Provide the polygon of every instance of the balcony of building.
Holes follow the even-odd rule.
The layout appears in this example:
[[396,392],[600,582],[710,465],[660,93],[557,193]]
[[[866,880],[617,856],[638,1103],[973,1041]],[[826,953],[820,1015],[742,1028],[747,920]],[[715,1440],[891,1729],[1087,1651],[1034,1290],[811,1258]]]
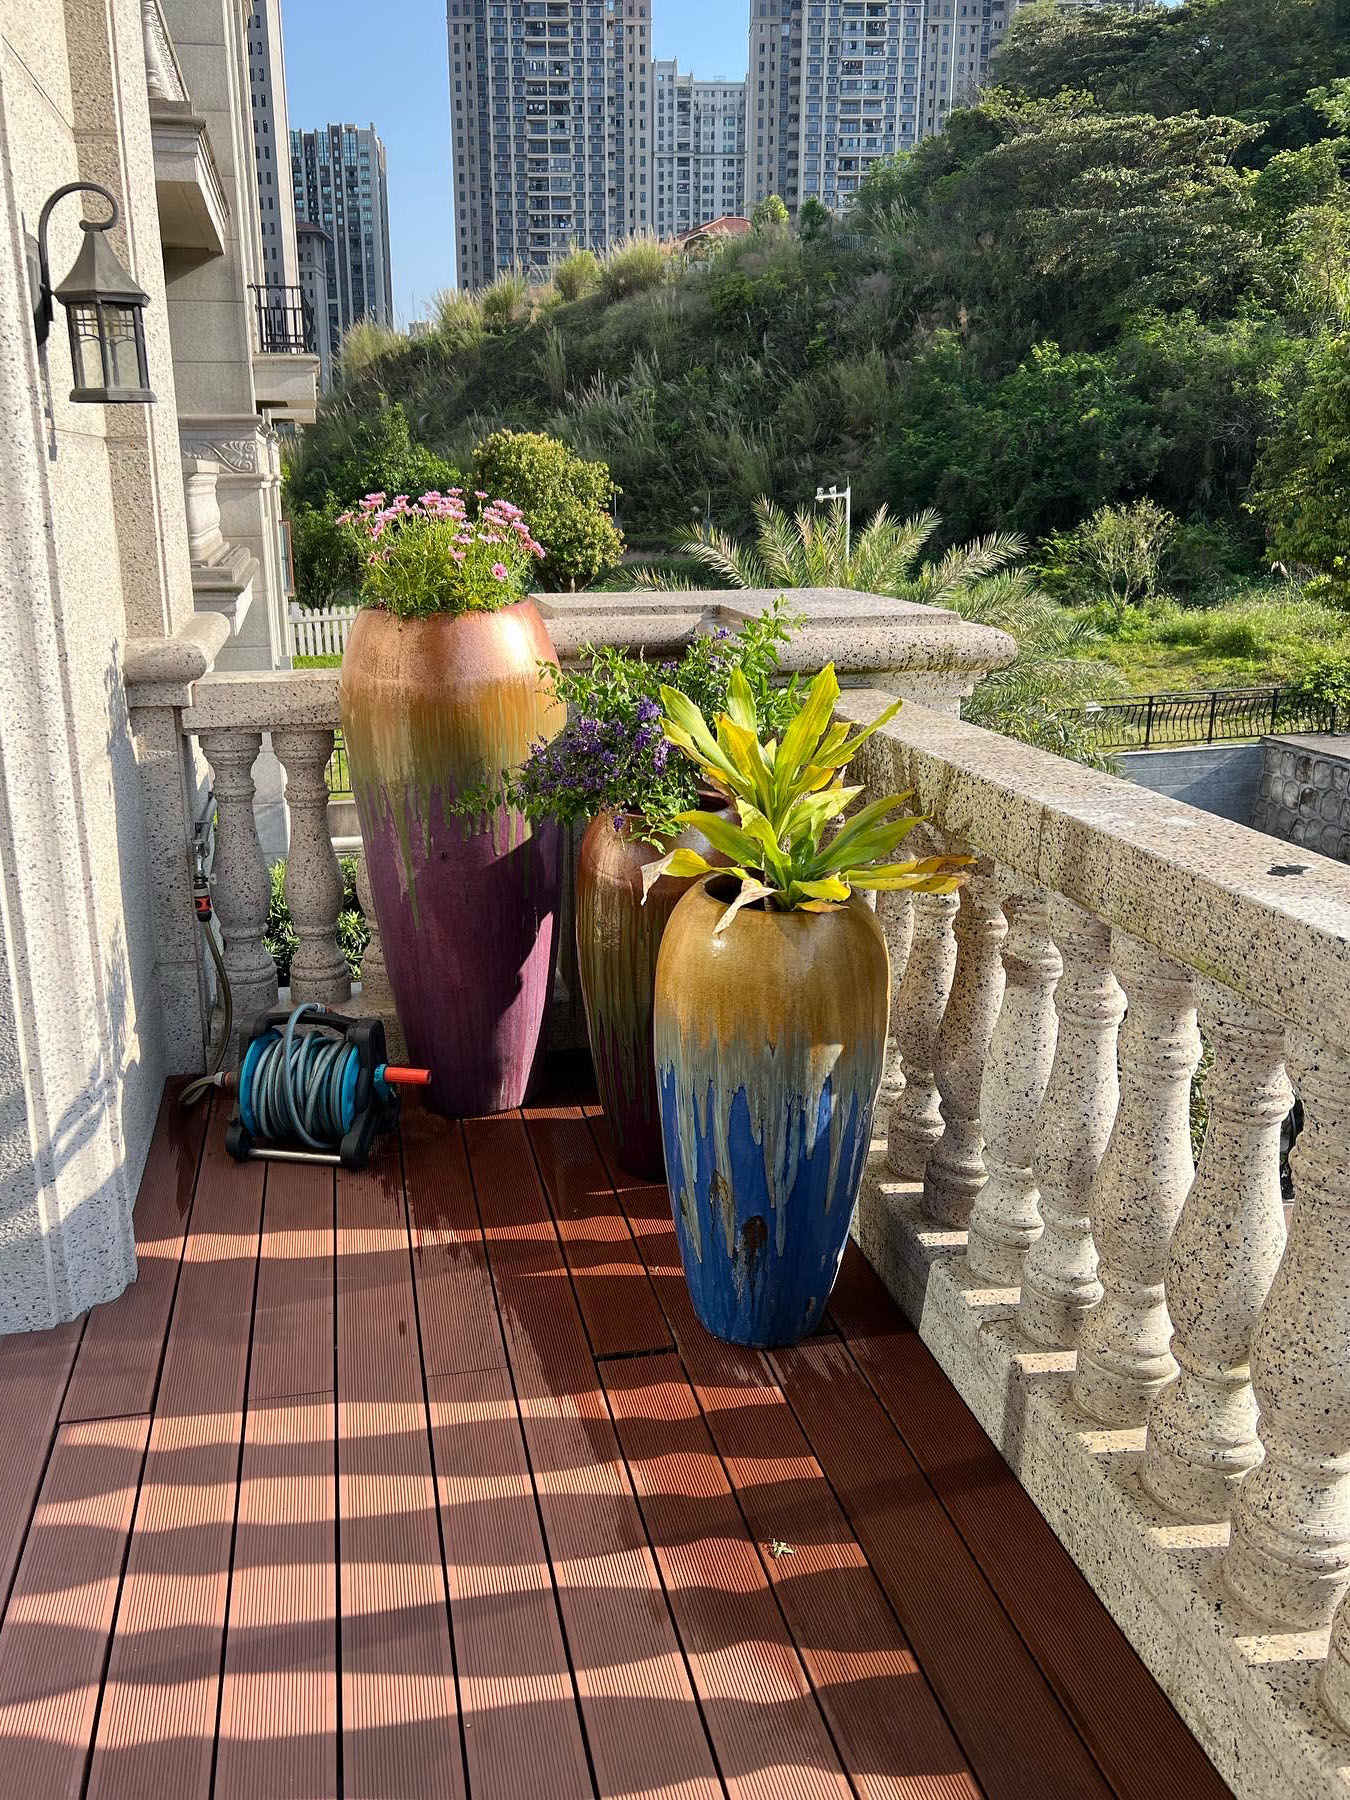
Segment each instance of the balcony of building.
[[302,287],[266,283],[249,286],[256,334],[253,358],[253,373],[259,406],[267,406],[275,417],[297,424],[313,423],[316,413],[320,360],[314,312]]

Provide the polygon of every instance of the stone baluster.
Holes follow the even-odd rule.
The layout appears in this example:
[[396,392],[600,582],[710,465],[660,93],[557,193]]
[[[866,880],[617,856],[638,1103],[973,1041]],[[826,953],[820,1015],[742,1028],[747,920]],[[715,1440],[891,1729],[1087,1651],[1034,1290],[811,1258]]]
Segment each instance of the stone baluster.
[[990,1041],[1002,1002],[1004,975],[999,951],[1007,929],[993,877],[986,866],[975,874],[961,891],[954,931],[958,950],[951,991],[938,1036],[934,1069],[943,1130],[926,1163],[924,1174],[924,1210],[933,1221],[949,1228],[964,1228],[986,1178],[980,1117],[980,1093]]
[[937,1039],[951,988],[956,960],[956,942],[953,929],[959,906],[958,895],[914,894],[912,943],[903,980],[899,983],[892,1015],[904,1084],[892,1102],[888,1124],[887,1167],[893,1174],[908,1180],[921,1180],[930,1150],[943,1134],[934,1073]]
[[172,76],[163,35],[164,29],[155,0],[141,0],[142,29],[146,67],[146,83],[148,97],[153,100],[166,100],[176,98],[177,85]]
[[247,1027],[256,1016],[276,1005],[278,990],[276,967],[263,942],[270,902],[270,880],[254,820],[252,768],[261,747],[261,732],[242,728],[222,728],[201,732],[199,742],[212,771],[216,818],[212,900],[223,938],[223,959],[230,983],[236,1025]]
[[1112,933],[1112,957],[1129,1006],[1119,1036],[1121,1095],[1115,1124],[1090,1197],[1090,1215],[1101,1259],[1102,1301],[1083,1321],[1073,1395],[1082,1412],[1109,1425],[1124,1426],[1144,1424],[1155,1395],[1177,1375],[1162,1277],[1170,1240],[1195,1173],[1190,1144],[1190,1085],[1201,1052],[1190,971],[1150,947],[1117,931]]
[[1251,1333],[1276,1272],[1286,1239],[1280,1179],[1280,1131],[1294,1098],[1283,1069],[1283,1029],[1277,1020],[1214,983],[1202,984],[1202,1016],[1215,1056],[1206,1087],[1209,1116],[1201,1162],[1170,1245],[1165,1272],[1166,1301],[1173,1327],[1172,1352],[1180,1368],[1180,1378],[1160,1393],[1149,1418],[1143,1485],[1168,1509],[1188,1519],[1215,1521],[1229,1517],[1239,1483],[1262,1458],[1249,1365]]
[[988,1178],[971,1211],[967,1256],[969,1267],[978,1278],[1002,1287],[1020,1283],[1026,1253],[1042,1232],[1039,1198],[1031,1165],[1034,1127],[1052,1070],[1057,1026],[1053,995],[1062,971],[1061,956],[1049,936],[1047,895],[1042,890],[1014,885],[1007,890],[1002,907],[1008,927],[1002,950],[1004,994],[985,1065],[979,1108],[985,1139],[984,1160]]
[[1064,972],[1054,994],[1058,1025],[1054,1065],[1033,1134],[1032,1170],[1039,1194],[1043,1232],[1028,1250],[1021,1281],[1018,1325],[1033,1342],[1052,1348],[1074,1348],[1084,1316],[1102,1299],[1088,1198],[1114,1125],[1118,1103],[1117,1036],[1126,1001],[1111,966],[1111,930],[1072,902],[1056,895],[1050,902],[1050,933],[1062,956]]
[[369,936],[361,961],[361,1002],[363,1014],[380,1016],[384,1024],[387,1050],[392,1061],[406,1061],[406,1042],[397,1016],[396,1005],[387,969],[378,920],[369,879],[364,843],[356,856],[356,888]]
[[890,1020],[886,1059],[879,1097],[883,1105],[892,1106],[905,1086],[900,1038],[903,983],[914,937],[914,906],[911,894],[898,891],[878,895],[877,914],[886,942],[890,962],[891,990]]
[[277,727],[271,732],[273,748],[286,772],[286,795],[290,816],[290,844],[284,888],[298,942],[291,961],[290,985],[293,1002],[314,1001],[341,1006],[351,995],[350,971],[336,939],[336,924],[341,905],[343,883],[328,824],[327,767],[333,751],[334,731],[330,728]]
[[[1288,1067],[1305,1109],[1305,1124],[1293,1154],[1295,1200],[1286,1250],[1251,1339],[1251,1377],[1259,1408],[1258,1431],[1265,1457],[1240,1486],[1234,1505],[1230,1542],[1222,1566],[1226,1585],[1249,1610],[1270,1622],[1296,1630],[1328,1624],[1350,1579],[1350,1158],[1350,1056],[1322,1047],[1301,1032],[1289,1032]],[[1337,1630],[1323,1691],[1329,1705],[1343,1718],[1344,1629]]]

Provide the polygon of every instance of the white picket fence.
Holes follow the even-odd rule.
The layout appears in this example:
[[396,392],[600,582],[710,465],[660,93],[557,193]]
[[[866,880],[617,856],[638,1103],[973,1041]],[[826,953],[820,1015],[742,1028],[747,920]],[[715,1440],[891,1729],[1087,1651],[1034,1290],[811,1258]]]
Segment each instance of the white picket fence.
[[342,655],[348,633],[359,609],[354,607],[310,610],[292,601],[289,611],[292,656]]

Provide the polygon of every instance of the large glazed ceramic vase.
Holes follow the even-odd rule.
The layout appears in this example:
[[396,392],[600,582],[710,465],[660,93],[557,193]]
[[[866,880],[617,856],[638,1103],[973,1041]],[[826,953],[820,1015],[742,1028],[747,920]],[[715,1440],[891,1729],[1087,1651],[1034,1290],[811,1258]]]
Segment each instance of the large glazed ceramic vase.
[[[575,909],[579,974],[597,1085],[622,1168],[657,1181],[665,1176],[653,1054],[653,1005],[658,952],[665,926],[692,881],[665,876],[656,882],[643,904],[643,870],[673,846],[693,848],[710,861],[715,854],[704,836],[691,828],[658,848],[642,839],[645,822],[639,815],[604,812],[592,821],[581,842],[576,877]],[[705,798],[699,804],[717,807],[721,802]]]
[[668,1181],[686,1280],[697,1315],[708,1331],[730,1342],[762,1348],[791,1343],[810,1333],[821,1320],[843,1254],[870,1143],[874,1105],[883,1069],[889,1002],[889,968],[885,943],[874,914],[859,897],[825,914],[743,908],[720,937],[714,931],[738,885],[729,877],[707,877],[679,902],[667,927],[658,960],[655,1012],[655,1054]]
[[536,739],[557,734],[566,712],[541,684],[538,664],[557,661],[540,615],[529,600],[500,610],[402,620],[378,609],[359,613],[347,642],[340,680],[340,712],[373,898],[394,996],[412,1060],[432,1070],[431,1105],[455,1117],[507,1110],[524,1100],[538,1052],[556,961],[562,850],[560,829],[551,823],[534,826],[500,802],[501,775],[523,759]]

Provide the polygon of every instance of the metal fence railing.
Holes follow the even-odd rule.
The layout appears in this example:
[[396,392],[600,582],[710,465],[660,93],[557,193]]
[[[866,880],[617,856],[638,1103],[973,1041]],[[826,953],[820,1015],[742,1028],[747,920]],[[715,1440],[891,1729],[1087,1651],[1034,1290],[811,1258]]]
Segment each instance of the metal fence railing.
[[327,768],[327,787],[330,795],[348,796],[352,792],[346,751],[342,731],[335,732],[334,749]]
[[1350,728],[1350,718],[1323,703],[1305,701],[1287,687],[1267,686],[1142,695],[1091,703],[1078,710],[1095,748],[1111,751],[1250,741],[1275,732],[1336,732],[1343,724]]

